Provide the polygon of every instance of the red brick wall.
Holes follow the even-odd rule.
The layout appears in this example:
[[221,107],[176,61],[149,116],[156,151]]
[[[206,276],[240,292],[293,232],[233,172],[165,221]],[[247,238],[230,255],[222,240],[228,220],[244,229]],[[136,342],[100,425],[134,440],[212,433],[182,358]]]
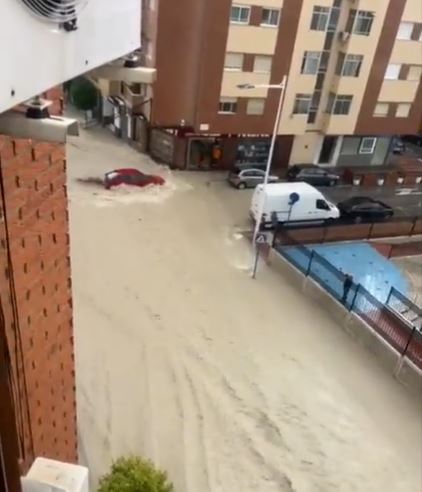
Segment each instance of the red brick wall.
[[[20,367],[23,359],[26,378],[28,410],[31,424],[30,430],[27,420],[24,425],[25,447],[28,453],[23,466],[27,468],[33,459],[32,448],[35,456],[43,456],[71,462],[77,460],[77,438],[72,313],[69,247],[65,149],[63,144],[52,144],[0,136],[0,167],[3,178],[8,234],[7,240],[5,223],[0,217],[0,299],[5,313],[7,334],[13,365]],[[7,273],[7,248],[9,244],[13,268],[22,351],[16,355],[15,346],[17,324],[11,308],[11,287]],[[3,205],[0,197],[0,210]]]

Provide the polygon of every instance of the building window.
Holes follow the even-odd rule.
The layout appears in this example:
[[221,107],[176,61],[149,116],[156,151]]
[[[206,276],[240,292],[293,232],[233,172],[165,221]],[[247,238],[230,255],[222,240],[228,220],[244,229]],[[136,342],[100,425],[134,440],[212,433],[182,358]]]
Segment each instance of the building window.
[[261,115],[264,113],[265,103],[265,99],[263,98],[259,98],[255,99],[249,99],[247,103],[247,114],[252,115]]
[[412,35],[415,24],[410,22],[401,22],[398,31],[397,35],[397,39],[402,40],[411,40]]
[[223,97],[225,98],[220,98],[219,107],[219,113],[227,113],[232,114],[237,112],[237,99],[235,98],[229,98]]
[[353,99],[353,95],[336,95],[330,92],[327,107],[327,112],[332,114],[339,115],[348,115],[350,110],[351,104]]
[[268,26],[277,27],[279,23],[280,11],[277,9],[273,9],[263,8],[262,13],[262,20],[261,25],[266,26]]
[[326,31],[329,19],[330,12],[330,8],[328,7],[314,6],[312,18],[311,23],[311,30]]
[[308,94],[297,94],[295,99],[293,111],[293,114],[308,114],[310,108],[312,97],[312,95]]
[[377,143],[377,138],[371,137],[364,137],[366,138],[362,138],[359,151],[360,154],[373,154]]
[[272,58],[271,56],[261,55],[256,55],[254,59],[254,65],[253,72],[270,73],[271,71],[272,62]]
[[224,69],[226,70],[241,71],[243,67],[243,61],[244,55],[240,53],[235,53],[227,52],[225,58],[225,62]]
[[389,104],[387,103],[377,103],[375,107],[374,113],[374,117],[385,117],[388,115],[389,109]]
[[408,72],[407,80],[412,81],[420,81],[420,80],[422,76],[422,66],[417,65],[413,65],[409,67],[409,74]]
[[317,74],[320,62],[321,52],[317,51],[305,51],[302,62],[301,73],[304,74],[313,74],[311,75]]
[[396,114],[395,116],[398,118],[408,118],[410,113],[411,108],[411,104],[409,103],[401,103],[397,105]]
[[231,8],[230,22],[234,23],[249,24],[250,15],[250,11],[251,11],[250,7],[237,5],[233,5]]
[[398,80],[401,69],[401,64],[389,64],[386,71],[385,76],[384,78],[388,80]]
[[372,26],[374,19],[374,14],[369,11],[359,11],[352,9],[349,16],[346,28],[346,31],[353,34],[369,36]]
[[339,75],[344,76],[357,77],[359,76],[363,60],[363,55],[345,54],[340,51],[338,59],[336,73]]

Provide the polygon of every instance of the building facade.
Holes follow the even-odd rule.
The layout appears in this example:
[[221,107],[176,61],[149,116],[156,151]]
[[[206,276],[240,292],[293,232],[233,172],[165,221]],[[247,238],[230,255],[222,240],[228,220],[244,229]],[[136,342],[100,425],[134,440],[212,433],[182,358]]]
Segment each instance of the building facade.
[[420,0],[238,0],[181,0],[177,3],[160,0],[146,0],[145,5],[143,51],[145,62],[157,68],[157,80],[149,92],[142,113],[150,122],[150,152],[156,157],[176,167],[187,168],[229,167],[236,162],[262,163],[266,159],[279,96],[278,91],[259,88],[249,90],[239,89],[238,84],[278,84],[286,74],[288,79],[273,165],[279,170],[295,163],[316,163],[334,166],[378,166],[386,163],[394,135],[418,133],[422,117],[421,84],[422,62],[422,5]]
[[[2,329],[5,333],[8,349],[14,408],[18,438],[21,472],[26,471],[37,455],[69,462],[77,462],[77,434],[71,286],[65,146],[61,143],[51,143],[0,135],[0,304],[2,315]],[[54,102],[50,112],[61,114],[61,88],[47,91],[46,96]]]

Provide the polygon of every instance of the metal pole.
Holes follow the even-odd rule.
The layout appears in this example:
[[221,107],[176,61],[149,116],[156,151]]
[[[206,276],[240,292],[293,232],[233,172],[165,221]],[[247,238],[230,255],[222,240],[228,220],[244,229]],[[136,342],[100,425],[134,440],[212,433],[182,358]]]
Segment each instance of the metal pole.
[[257,252],[256,238],[259,232],[265,207],[266,196],[265,191],[268,182],[274,151],[281,116],[284,97],[287,80],[287,76],[284,76],[282,81],[280,85],[280,95],[276,117],[271,141],[268,157],[263,185],[264,195],[260,208],[256,221],[253,238],[253,266],[253,272],[255,272],[255,264]]
[[254,279],[256,278],[256,274],[258,265],[259,255],[259,250],[257,246],[255,246],[255,256],[253,269],[252,274],[252,278]]

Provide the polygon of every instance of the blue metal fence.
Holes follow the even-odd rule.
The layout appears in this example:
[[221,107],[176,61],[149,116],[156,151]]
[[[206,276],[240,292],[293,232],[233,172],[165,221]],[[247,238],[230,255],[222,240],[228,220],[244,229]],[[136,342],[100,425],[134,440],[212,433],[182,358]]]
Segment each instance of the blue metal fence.
[[[346,275],[318,253],[297,242],[285,232],[278,241],[274,248],[292,264],[306,276],[310,277],[320,285],[332,296],[349,310],[357,314],[385,339],[388,343],[401,353],[405,354],[422,369],[422,333],[421,328],[422,310],[393,287],[385,304],[377,299],[361,285],[353,282],[349,285],[345,284]],[[285,240],[280,240],[282,236]]]

